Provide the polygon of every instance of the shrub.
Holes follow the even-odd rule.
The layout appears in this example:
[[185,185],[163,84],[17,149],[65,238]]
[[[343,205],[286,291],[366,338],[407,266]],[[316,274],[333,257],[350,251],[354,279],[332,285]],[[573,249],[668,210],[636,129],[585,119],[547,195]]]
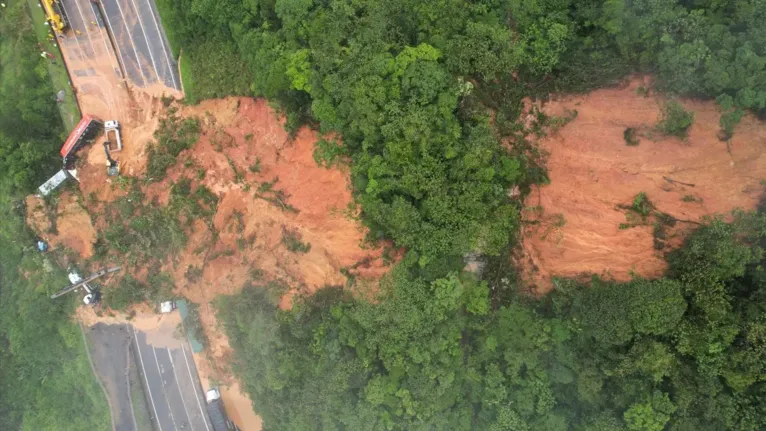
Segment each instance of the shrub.
[[624,131],[623,136],[625,141],[628,146],[637,146],[640,142],[636,135],[636,129],[631,127],[624,129]]
[[285,245],[289,251],[296,253],[306,253],[310,251],[311,247],[310,243],[303,243],[301,240],[301,235],[295,230],[288,230],[283,227],[282,241]]
[[676,101],[669,101],[662,108],[661,118],[658,127],[660,131],[666,135],[671,135],[681,137],[681,138],[686,137],[688,129],[694,122],[695,115],[694,112],[689,112],[684,109],[683,105]]

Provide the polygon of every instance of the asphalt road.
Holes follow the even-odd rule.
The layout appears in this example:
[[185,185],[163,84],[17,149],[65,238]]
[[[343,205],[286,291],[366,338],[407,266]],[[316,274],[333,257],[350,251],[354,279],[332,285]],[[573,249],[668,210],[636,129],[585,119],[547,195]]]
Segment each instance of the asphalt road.
[[90,341],[91,356],[96,372],[103,383],[109,397],[110,410],[115,424],[115,431],[137,431],[138,429],[130,397],[130,384],[128,376],[128,367],[132,366],[131,343],[131,331],[129,325],[108,325],[101,322],[87,329],[86,334]]
[[[71,29],[63,43],[71,44],[72,39],[77,45],[81,61],[88,58],[95,59],[103,48],[108,51],[111,47],[107,45],[108,38],[107,31],[111,34],[116,56],[124,69],[128,79],[136,86],[143,87],[159,84],[177,90],[181,89],[176,62],[170,49],[153,0],[101,0],[97,2],[89,0],[60,0],[69,19]],[[93,37],[104,32],[104,38]],[[115,73],[121,74],[118,68]]]
[[[100,4],[105,15],[106,21],[114,37],[117,47],[117,51],[130,78],[138,86],[148,86],[158,82],[173,89],[180,90],[180,80],[177,75],[177,66],[165,37],[156,9],[150,0],[101,0]],[[74,0],[81,2],[91,0]]]
[[[91,61],[109,61],[111,67],[118,78],[122,78],[122,74],[114,58],[113,51],[102,15],[97,6],[89,0],[61,0],[61,4],[68,18],[71,30],[67,31],[67,36],[59,42],[68,47],[76,55],[78,60]],[[95,74],[94,70],[73,70],[72,72],[81,76]]]
[[174,347],[152,345],[149,341],[146,333],[132,329],[133,341],[144,377],[145,389],[148,395],[154,425],[161,431],[174,430],[187,430],[208,431],[212,430],[205,408],[205,400],[191,353],[186,341]]

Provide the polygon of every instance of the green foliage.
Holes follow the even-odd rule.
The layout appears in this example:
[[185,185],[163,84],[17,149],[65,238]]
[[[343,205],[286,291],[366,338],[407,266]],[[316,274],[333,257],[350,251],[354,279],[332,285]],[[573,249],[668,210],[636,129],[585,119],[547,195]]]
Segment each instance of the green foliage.
[[246,286],[239,295],[218,298],[219,316],[235,350],[235,369],[254,399],[263,400],[254,407],[272,430],[343,428],[364,429],[521,429],[586,430],[759,429],[763,422],[766,339],[763,335],[766,288],[760,244],[766,234],[766,216],[738,213],[731,225],[716,219],[699,229],[671,259],[671,270],[665,278],[617,283],[594,279],[590,286],[579,286],[572,281],[557,281],[557,292],[540,302],[518,297],[493,303],[490,286],[471,275],[451,273],[428,282],[401,263],[384,278],[377,295],[367,300],[328,286],[312,296],[297,296],[291,310],[281,310],[274,286]]
[[282,234],[282,242],[286,247],[290,251],[296,253],[308,253],[311,248],[311,244],[302,242],[301,240],[302,236],[295,230],[289,230],[283,227]]
[[651,399],[644,403],[638,403],[633,405],[626,411],[624,415],[628,430],[643,431],[661,431],[665,429],[667,423],[670,419],[672,413],[677,409],[670,400],[667,393],[661,393],[657,391],[652,395]]
[[168,208],[162,207],[145,208],[139,214],[129,219],[114,221],[104,233],[104,239],[110,248],[126,256],[129,264],[145,263],[151,260],[161,260],[173,254],[182,248],[186,242],[186,236],[178,219],[178,215]]
[[147,177],[148,181],[160,181],[165,178],[167,169],[175,164],[177,156],[184,150],[191,148],[199,139],[200,133],[200,127],[199,120],[195,118],[180,119],[172,109],[169,114],[161,119],[157,129],[154,134],[155,141],[148,147]]
[[117,286],[110,289],[103,293],[103,300],[105,305],[115,310],[124,311],[132,304],[140,302],[145,299],[145,294],[146,286],[127,274]]
[[687,112],[679,102],[675,101],[671,101],[664,104],[662,108],[661,118],[658,127],[661,132],[667,135],[677,136],[682,138],[686,136],[688,128],[694,123],[694,112]]
[[38,186],[59,168],[61,160],[57,158],[57,151],[65,135],[63,126],[55,101],[55,93],[49,77],[47,63],[51,60],[41,59],[33,26],[27,11],[25,2],[13,2],[0,12],[0,108],[0,177],[9,179],[14,187],[27,192]]
[[[70,315],[79,300],[73,294],[51,302],[49,295],[68,283],[65,272],[46,256],[33,251],[34,236],[26,228],[22,214],[17,210],[20,197],[13,194],[9,179],[4,179],[0,184],[0,256],[0,430],[107,430],[110,426],[108,406],[88,362],[80,329]],[[45,271],[44,265],[50,265],[51,271]]]
[[[633,70],[655,74],[659,89],[682,96],[715,98],[724,95],[721,128],[729,137],[741,111],[766,112],[766,39],[763,2],[651,1],[509,1],[497,2],[369,0],[223,2],[210,0],[158,1],[172,44],[190,49],[208,42],[231,46],[224,52],[232,70],[242,70],[233,53],[246,65],[252,93],[280,105],[291,133],[304,123],[342,138],[340,145],[320,142],[314,152],[318,163],[329,164],[341,157],[348,159],[353,192],[372,239],[388,238],[408,253],[381,284],[379,296],[354,298],[338,288],[326,288],[309,297],[299,296],[290,311],[276,306],[285,285],[246,286],[238,296],[221,298],[217,307],[236,354],[235,367],[270,430],[355,429],[622,430],[761,429],[764,425],[763,279],[760,218],[740,216],[732,225],[715,220],[691,237],[682,251],[670,256],[671,269],[665,278],[618,283],[595,281],[587,288],[559,281],[559,292],[537,303],[508,294],[517,275],[502,268],[486,275],[491,284],[455,273],[466,253],[505,257],[519,224],[519,205],[507,191],[546,179],[539,154],[524,137],[532,131],[517,121],[526,97],[545,96],[551,91],[584,91],[618,80]],[[683,137],[695,117],[672,101],[663,107],[660,130]],[[661,215],[641,193],[627,209],[641,224],[654,219],[657,240],[674,219]],[[265,181],[255,195],[286,208],[284,194]],[[512,151],[500,142],[510,137]]]
[[628,146],[635,146],[639,145],[640,141],[637,136],[637,132],[635,128],[629,127],[624,130],[623,137],[625,141]]
[[339,160],[341,158],[347,155],[344,147],[333,140],[327,140],[322,138],[316,141],[313,154],[314,159],[317,165],[329,168],[333,167]]
[[631,205],[630,209],[639,215],[643,218],[649,216],[654,209],[654,205],[650,202],[645,192],[640,192],[635,196]]
[[202,100],[222,97],[230,95],[241,96],[247,96],[251,94],[250,89],[251,76],[246,64],[242,62],[236,48],[231,44],[216,40],[204,40],[198,45],[185,45],[181,63],[181,69],[187,103],[195,104]]

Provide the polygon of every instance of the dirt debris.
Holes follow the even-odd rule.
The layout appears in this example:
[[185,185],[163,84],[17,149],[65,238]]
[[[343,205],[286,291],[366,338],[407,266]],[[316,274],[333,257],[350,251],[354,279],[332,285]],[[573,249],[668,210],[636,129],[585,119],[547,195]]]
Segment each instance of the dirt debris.
[[525,202],[524,218],[527,222],[519,262],[524,269],[526,282],[537,285],[539,294],[552,288],[551,276],[574,277],[595,273],[619,281],[629,280],[634,274],[646,277],[659,277],[666,268],[664,252],[680,244],[685,233],[693,227],[682,223],[671,233],[664,251],[655,249],[652,225],[620,229],[620,224],[626,222],[626,211],[618,206],[630,205],[637,193],[644,192],[657,209],[678,219],[698,221],[705,215],[728,213],[735,208],[753,209],[764,191],[760,183],[766,176],[766,127],[752,116],[745,116],[729,143],[718,140],[720,113],[713,102],[682,100],[686,109],[696,112],[696,120],[686,139],[657,136],[653,140],[642,137],[638,146],[627,146],[624,137],[625,128],[648,129],[657,123],[663,97],[639,97],[636,89],[645,82],[637,78],[623,88],[602,89],[583,96],[567,97],[545,104],[546,114],[564,116],[568,110],[577,110],[577,118],[540,143],[550,154],[548,161],[550,184],[534,189]]
[[[27,218],[26,222],[38,236],[48,242],[51,249],[66,247],[76,252],[84,259],[90,258],[93,254],[96,237],[96,231],[93,225],[89,214],[80,201],[79,196],[66,190],[56,198],[55,208],[46,209],[46,204],[42,199],[32,195],[28,196],[25,201]],[[56,213],[49,215],[49,210]]]
[[[141,186],[145,195],[144,205],[168,205],[173,184],[184,178],[190,180],[193,189],[205,185],[219,198],[215,213],[210,219],[194,219],[184,225],[188,244],[175,258],[166,260],[160,269],[174,277],[176,293],[199,305],[200,320],[208,343],[202,354],[194,355],[205,389],[210,381],[223,386],[222,395],[232,417],[243,430],[261,430],[261,421],[253,412],[249,398],[243,394],[229,367],[233,352],[215,317],[214,298],[221,294],[236,294],[245,284],[263,285],[276,282],[283,290],[280,306],[289,308],[296,293],[309,293],[328,285],[346,285],[349,276],[367,284],[381,276],[389,269],[382,259],[383,249],[363,246],[366,233],[349,209],[352,201],[347,170],[319,168],[313,158],[313,148],[317,135],[304,127],[292,139],[284,129],[284,121],[265,101],[247,98],[227,98],[179,108],[178,115],[183,118],[196,117],[201,121],[201,138],[191,149],[181,152],[163,181]],[[140,177],[146,170],[146,145],[151,139],[165,104],[156,98],[147,102],[151,109],[143,112],[145,122],[125,128],[126,150],[116,156],[121,161],[121,175]],[[128,192],[106,176],[104,151],[100,140],[90,148],[80,167],[83,195],[96,197],[88,202],[91,211],[103,211],[105,205]],[[295,236],[307,249],[302,252],[288,249],[284,237],[286,231]],[[140,281],[147,278],[146,267],[137,267],[127,271]],[[98,229],[105,228],[98,217]],[[158,324],[148,319],[147,324]]]

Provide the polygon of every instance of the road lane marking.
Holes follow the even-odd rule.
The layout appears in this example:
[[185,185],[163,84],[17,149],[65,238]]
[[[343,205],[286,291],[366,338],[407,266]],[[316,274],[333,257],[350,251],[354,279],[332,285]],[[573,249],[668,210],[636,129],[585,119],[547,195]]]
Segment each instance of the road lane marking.
[[[105,35],[103,29],[99,24],[99,34],[101,35],[107,56],[109,57],[110,63],[115,71],[121,75],[123,73],[119,69],[115,64],[110,51],[107,43],[108,35]],[[98,21],[98,15],[95,9],[94,3],[90,0],[90,7],[92,14],[93,12],[94,21]],[[118,76],[118,78],[122,79],[122,76]]]
[[151,391],[151,386],[150,388],[148,378],[139,345],[138,344],[137,333],[134,327],[131,326],[133,330],[133,335],[134,333],[136,343],[136,347],[138,351],[143,372],[147,386],[147,389],[149,393],[151,402],[153,408],[155,421],[158,425],[159,431],[162,431],[162,429],[156,409],[156,408]]
[[[113,71],[115,70],[115,66],[114,61],[112,58],[112,53],[108,48],[106,41],[103,34],[103,30],[99,25],[99,32],[102,38],[105,48],[105,55],[109,58]],[[105,98],[107,101],[110,111],[113,115],[117,114],[115,107],[114,102],[111,97],[107,97],[107,94],[104,94]],[[94,20],[98,20],[95,11],[92,9],[94,4],[90,1],[91,11],[93,14]],[[78,2],[80,0],[75,0],[76,4],[80,5]],[[88,31],[89,36],[90,38],[90,31]],[[81,12],[81,17],[84,19]],[[79,5],[77,9],[79,10]],[[95,48],[94,53],[95,55]]]
[[130,43],[135,54],[139,70],[141,74],[144,85],[147,85],[146,77],[145,77],[141,63],[140,58],[137,51],[129,28],[128,28],[126,19],[119,2],[119,0],[115,0],[115,4],[117,5],[119,12],[122,18],[122,22],[125,27]]
[[157,67],[152,53],[152,49],[147,35],[141,19],[140,13],[136,5],[135,0],[131,0],[132,3],[135,10],[138,21],[139,27],[140,27],[145,39],[147,48],[149,52],[150,59],[156,75],[159,79],[159,72]]
[[154,10],[149,3],[149,0],[146,0],[148,8],[158,34],[160,38],[162,49],[168,68],[173,84],[175,90],[181,90],[178,86],[174,77],[174,68],[173,68],[166,50],[166,45],[163,35],[162,31],[159,27],[157,20],[155,16]]
[[182,348],[184,360],[191,380],[194,387],[194,393],[198,403],[198,407],[200,408],[201,414],[206,427],[207,431],[210,431],[206,417],[206,412],[203,408],[199,397],[198,390],[197,386],[193,377],[191,371],[188,361],[184,344],[182,344]]
[[[127,68],[124,56],[122,55],[116,35],[114,31],[114,27],[111,24],[108,13],[106,11],[105,6],[103,10],[103,15],[106,20],[106,23],[110,30],[114,38],[114,42],[113,45],[115,48],[119,57],[118,61],[121,60],[123,67],[125,73],[127,74]],[[124,79],[129,79],[129,76],[125,76]]]
[[156,353],[156,349],[153,345],[152,348],[160,379],[160,383],[162,387],[164,397],[169,409],[170,416],[174,426],[174,429],[178,429],[177,427],[167,394],[165,390],[165,381],[162,375],[162,371]]
[[96,57],[96,54],[95,47],[90,36],[90,32],[86,23],[87,22],[85,19],[79,4],[78,0],[74,0],[75,5],[82,20],[83,25],[90,45],[93,53],[94,57]]
[[[80,56],[80,60],[85,60],[84,54],[84,50],[83,50],[76,33],[75,34],[75,30],[72,26],[72,33],[76,43],[78,46],[78,48]],[[62,6],[64,9],[66,15],[68,16],[72,16],[68,10],[67,12],[67,8],[62,0]]]
[[[133,424],[135,430],[139,430],[133,407],[133,402],[131,393],[130,370],[131,365],[130,354],[130,348],[132,343],[130,341],[125,345],[126,357],[126,371],[125,375],[127,386],[127,392],[128,398],[130,402],[130,408],[131,416]],[[125,328],[127,329],[129,325],[125,324]],[[131,331],[128,329],[128,334]]]
[[192,419],[187,409],[185,400],[183,396],[183,392],[180,387],[179,382],[178,376],[176,372],[170,349],[166,347],[167,352],[169,357],[175,378],[176,386],[178,389],[181,396],[183,406],[191,427],[192,431],[194,428]]

